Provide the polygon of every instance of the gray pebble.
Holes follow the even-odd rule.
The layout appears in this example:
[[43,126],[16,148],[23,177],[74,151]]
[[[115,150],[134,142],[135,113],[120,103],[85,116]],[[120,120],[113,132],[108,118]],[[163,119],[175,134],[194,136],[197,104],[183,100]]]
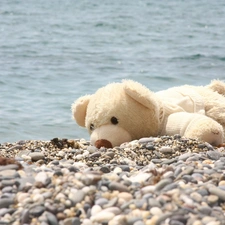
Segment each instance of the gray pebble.
[[186,153],[185,153],[181,155],[178,157],[178,162],[180,160],[185,161],[192,155],[194,155],[192,153],[188,152]]
[[72,217],[74,218],[70,217],[72,218],[68,218],[63,221],[63,225],[81,225],[81,222],[79,218],[77,217]]
[[164,154],[171,154],[175,151],[171,148],[166,146],[164,146],[160,148],[159,151]]
[[95,201],[95,205],[98,205],[103,206],[108,203],[108,200],[105,198],[100,198]]
[[147,143],[145,147],[146,149],[151,150],[155,150],[155,146],[153,144],[149,143]]
[[219,188],[215,186],[210,186],[209,188],[208,186],[208,191],[212,194],[218,196],[221,200],[225,201],[225,191],[224,191]]
[[[0,171],[11,170],[18,170],[19,168],[20,167],[16,164],[7,164],[9,165],[0,166]],[[3,175],[4,177],[4,174]]]
[[13,187],[11,186],[6,186],[8,187],[4,187],[2,190],[2,193],[12,193],[13,189]]
[[59,224],[57,219],[55,215],[49,212],[45,212],[45,214],[47,218],[48,223],[51,225],[58,225]]
[[32,161],[37,161],[45,158],[44,154],[40,152],[32,152],[28,155],[30,156]]
[[3,187],[10,186],[12,186],[16,184],[18,182],[14,179],[10,180],[2,180],[2,182],[1,182]]
[[143,138],[139,139],[138,143],[139,142],[141,144],[143,144],[149,142],[154,142],[155,140],[155,138],[151,137],[147,138]]
[[28,209],[24,209],[22,212],[20,220],[21,224],[29,224],[30,220],[29,215],[30,217],[29,210]]
[[7,153],[8,152],[15,150],[19,150],[23,148],[24,147],[20,145],[16,145],[14,146],[10,147],[12,148],[7,149]]
[[172,183],[172,179],[168,178],[161,180],[155,185],[155,190],[158,191],[162,190],[164,188],[168,185]]
[[126,186],[120,183],[116,182],[111,182],[109,185],[109,189],[112,190],[117,190],[121,192],[128,192],[129,190],[130,189]]
[[30,214],[35,217],[39,217],[41,215],[43,215],[41,214],[45,211],[45,207],[41,205],[35,205],[31,207],[29,211]]
[[180,179],[182,176],[192,174],[192,173],[194,170],[194,168],[190,166],[186,167],[176,178],[176,180]]
[[199,209],[200,212],[205,215],[210,215],[212,210],[211,207],[207,206],[200,206]]
[[208,150],[207,155],[208,157],[213,160],[217,160],[220,159],[221,155],[222,156],[220,152],[216,151],[211,151],[213,150],[209,151]]

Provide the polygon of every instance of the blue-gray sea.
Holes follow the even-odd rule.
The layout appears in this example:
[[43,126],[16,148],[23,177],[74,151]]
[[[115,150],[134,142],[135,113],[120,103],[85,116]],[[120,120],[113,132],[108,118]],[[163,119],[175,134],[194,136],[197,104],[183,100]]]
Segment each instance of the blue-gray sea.
[[116,82],[125,79],[131,79],[141,82],[153,91],[157,91],[177,85],[187,84],[196,85],[204,85],[209,83],[211,79],[220,79],[225,80],[225,0],[210,1],[204,0],[164,0],[160,1],[140,0],[133,1],[127,0],[106,0],[102,1],[72,0],[0,0],[0,143],[31,139],[40,140],[48,140],[55,137],[64,138],[89,138],[87,131],[83,128],[78,127],[71,118],[70,104],[80,96],[93,93],[99,88],[111,82]]

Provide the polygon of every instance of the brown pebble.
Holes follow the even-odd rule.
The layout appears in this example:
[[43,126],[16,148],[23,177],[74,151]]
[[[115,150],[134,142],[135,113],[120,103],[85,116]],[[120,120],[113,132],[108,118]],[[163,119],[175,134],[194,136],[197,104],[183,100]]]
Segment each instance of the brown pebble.
[[63,220],[67,217],[66,216],[64,213],[60,212],[59,213],[58,212],[56,216],[58,220]]

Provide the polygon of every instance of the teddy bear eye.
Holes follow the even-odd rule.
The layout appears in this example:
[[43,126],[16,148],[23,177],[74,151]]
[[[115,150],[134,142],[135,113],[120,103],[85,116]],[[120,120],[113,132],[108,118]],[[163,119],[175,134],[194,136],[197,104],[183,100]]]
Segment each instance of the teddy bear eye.
[[117,123],[118,125],[118,119],[116,117],[112,117],[111,120],[112,124],[116,125]]
[[93,131],[94,129],[94,124],[91,123],[90,126],[90,130]]

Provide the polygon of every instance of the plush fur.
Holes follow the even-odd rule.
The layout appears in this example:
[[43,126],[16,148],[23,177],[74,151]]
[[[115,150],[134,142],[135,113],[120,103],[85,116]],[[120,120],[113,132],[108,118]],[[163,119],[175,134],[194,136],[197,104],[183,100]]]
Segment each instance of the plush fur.
[[183,86],[171,88],[167,90],[154,93],[139,83],[131,80],[125,80],[121,83],[113,83],[101,88],[94,94],[81,97],[72,104],[72,114],[78,125],[82,126],[87,128],[90,134],[91,143],[99,148],[103,146],[108,148],[118,146],[123,143],[144,137],[163,135],[171,135],[178,134],[190,138],[196,138],[208,142],[213,145],[218,145],[222,144],[224,139],[225,119],[225,83],[221,81],[212,81],[210,85],[206,86]]

